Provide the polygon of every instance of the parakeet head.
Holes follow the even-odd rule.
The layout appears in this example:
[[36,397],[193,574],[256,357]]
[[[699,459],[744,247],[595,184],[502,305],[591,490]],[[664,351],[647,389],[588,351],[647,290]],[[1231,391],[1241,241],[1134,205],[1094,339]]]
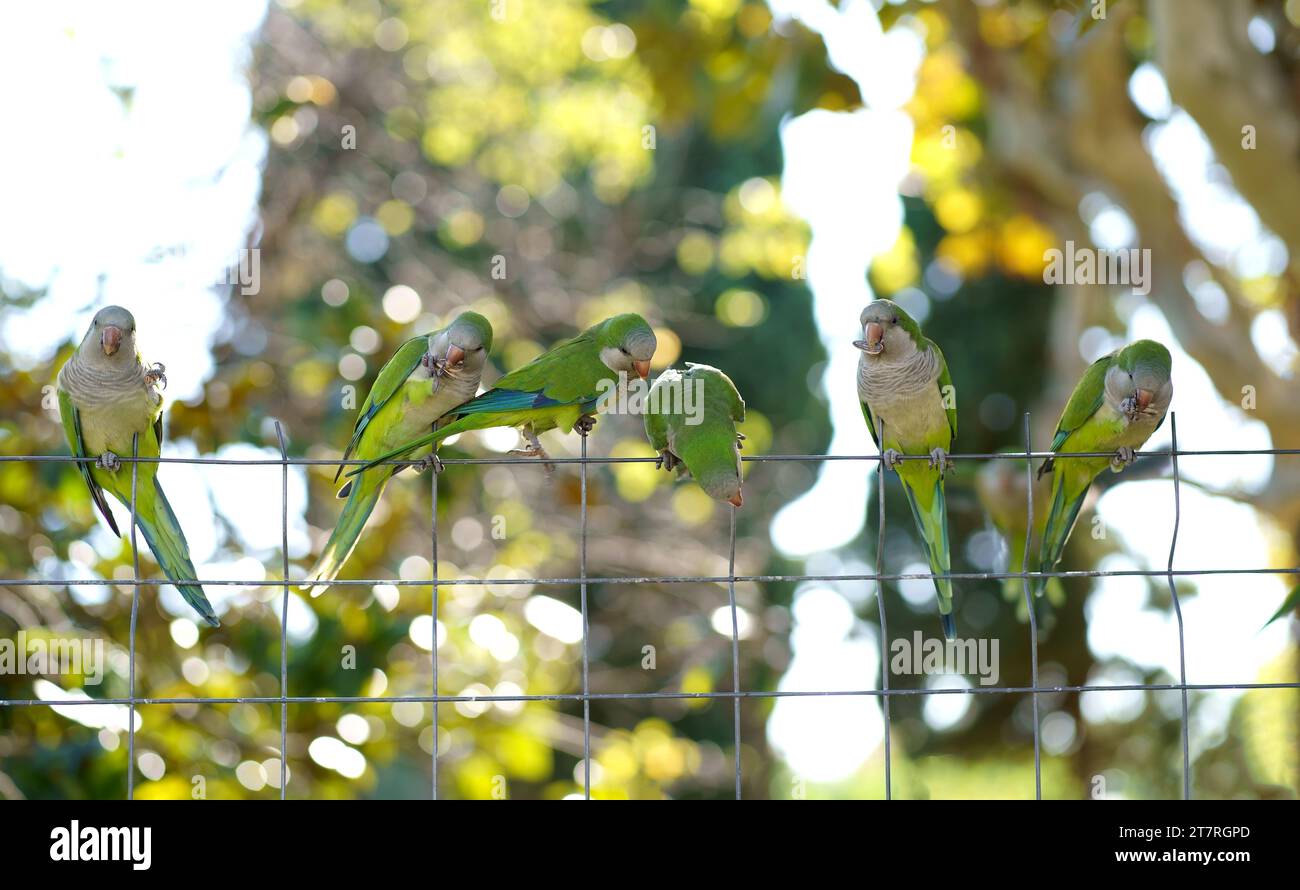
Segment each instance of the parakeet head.
[[600,359],[607,367],[616,372],[634,373],[643,380],[648,377],[651,361],[658,345],[654,332],[642,317],[632,312],[614,316],[595,326],[591,331],[595,340],[600,346]]
[[854,345],[868,356],[887,361],[911,356],[917,349],[922,336],[919,324],[899,306],[892,301],[881,299],[872,302],[865,307],[860,316],[863,338],[854,341]]
[[81,355],[96,362],[132,362],[136,360],[136,329],[134,317],[128,310],[119,306],[108,306],[97,312],[80,346]]
[[697,438],[683,444],[681,457],[695,480],[706,493],[715,499],[728,502],[737,507],[743,506],[741,464],[738,442],[734,435],[719,430],[717,434]]
[[445,373],[481,373],[492,344],[493,331],[486,317],[474,312],[464,312],[445,329],[428,337],[428,349],[424,361],[427,368]]
[[1140,415],[1157,418],[1163,416],[1172,399],[1171,356],[1166,346],[1151,340],[1139,340],[1121,349],[1117,355],[1114,365],[1107,374],[1106,385],[1107,394],[1134,420]]

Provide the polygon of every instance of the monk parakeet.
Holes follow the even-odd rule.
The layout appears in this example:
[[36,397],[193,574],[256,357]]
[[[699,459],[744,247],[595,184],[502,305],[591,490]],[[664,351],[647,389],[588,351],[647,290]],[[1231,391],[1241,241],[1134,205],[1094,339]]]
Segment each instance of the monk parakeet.
[[557,345],[530,362],[500,378],[495,387],[449,412],[446,426],[377,457],[364,466],[349,473],[354,476],[404,453],[466,431],[496,427],[518,427],[530,446],[522,453],[546,459],[536,435],[557,427],[567,433],[577,426],[586,432],[592,428],[599,399],[620,376],[634,373],[645,380],[657,343],[651,327],[638,315],[629,313],[614,316]]
[[[383,452],[401,458],[419,446],[400,447],[430,429],[453,409],[475,397],[494,335],[489,321],[478,313],[464,312],[447,327],[406,341],[382,368],[361,409],[343,458],[370,459]],[[340,517],[304,587],[310,587],[312,597],[321,595],[336,577],[358,541],[361,532],[391,476],[404,467],[391,465],[346,483],[337,495],[348,498]],[[432,455],[415,465],[419,468],[437,465],[436,455]],[[341,464],[335,482],[344,468]]]
[[[736,430],[736,424],[744,421],[745,405],[734,384],[726,374],[711,366],[687,362],[685,372],[667,370],[657,378],[647,398],[644,426],[651,445],[661,454],[663,468],[670,471],[682,464],[707,494],[739,507],[743,504],[740,447],[743,436]],[[688,404],[695,410],[687,412]]]
[[[864,416],[885,463],[898,473],[926,548],[930,570],[935,575],[951,572],[943,475],[949,464],[947,455],[957,431],[955,393],[942,352],[936,344],[924,336],[918,323],[895,303],[881,299],[868,304],[859,317],[864,337],[853,344],[862,351],[858,364],[857,389]],[[945,637],[956,638],[951,580],[934,579]],[[902,455],[928,455],[928,461],[900,459]],[[884,422],[884,442],[878,440],[877,419]]]
[[[1172,398],[1171,357],[1167,348],[1153,340],[1140,340],[1098,359],[1087,369],[1065,407],[1049,450],[1056,452],[1114,452],[1112,457],[1074,458],[1047,458],[1037,474],[1053,473],[1049,511],[1039,527],[1041,535],[1037,571],[1053,571],[1059,560],[1092,481],[1108,466],[1117,474],[1135,459],[1134,453],[1162,424]],[[1037,578],[1033,587],[1041,594],[1046,579]]]
[[[138,436],[137,453],[142,458],[158,458],[163,438],[161,386],[167,385],[162,364],[143,365],[136,349],[136,321],[129,311],[116,305],[99,310],[77,349],[61,368],[56,381],[62,424],[74,457],[95,457],[97,462],[77,464],[94,502],[115,534],[121,534],[103,493],[107,490],[129,510],[132,497],[132,466],[122,464],[118,456],[131,456],[134,437]],[[200,585],[177,583],[179,579],[197,579],[185,537],[156,477],[159,465],[153,461],[136,463],[136,522],[158,563],[189,604],[213,627],[220,624]]]

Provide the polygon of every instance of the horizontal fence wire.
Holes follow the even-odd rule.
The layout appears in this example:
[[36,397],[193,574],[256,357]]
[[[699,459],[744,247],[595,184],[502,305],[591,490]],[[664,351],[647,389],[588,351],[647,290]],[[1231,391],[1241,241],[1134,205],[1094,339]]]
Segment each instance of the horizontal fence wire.
[[[132,488],[130,503],[133,576],[129,579],[0,578],[0,587],[119,586],[132,588],[127,697],[72,699],[0,699],[0,707],[66,707],[116,705],[129,706],[127,796],[134,798],[136,708],[145,705],[273,704],[280,705],[280,797],[284,800],[291,777],[288,767],[288,705],[293,704],[431,703],[432,707],[432,799],[439,799],[439,705],[444,703],[581,702],[583,713],[583,797],[590,800],[592,760],[590,705],[592,701],[729,700],[733,703],[735,798],[742,798],[741,701],[816,698],[879,698],[882,708],[885,797],[892,799],[891,698],[955,695],[1028,695],[1032,702],[1036,799],[1042,798],[1040,695],[1094,692],[1181,692],[1182,797],[1192,797],[1189,734],[1189,691],[1300,689],[1300,682],[1187,683],[1185,627],[1175,578],[1222,575],[1298,575],[1300,567],[1174,569],[1174,559],[1181,522],[1181,479],[1178,457],[1275,456],[1300,455],[1300,449],[1178,449],[1175,413],[1170,411],[1170,448],[1135,452],[1135,459],[1169,458],[1174,492],[1174,528],[1165,569],[1144,569],[997,572],[893,573],[884,572],[885,462],[881,454],[841,455],[742,455],[745,463],[860,461],[877,463],[877,552],[873,573],[821,574],[740,574],[736,572],[736,508],[730,508],[728,575],[592,576],[587,571],[588,499],[587,466],[660,462],[658,457],[589,457],[587,432],[579,428],[581,449],[578,457],[548,457],[546,464],[578,465],[580,481],[579,570],[577,577],[521,578],[440,578],[438,544],[438,472],[431,473],[431,580],[374,578],[335,580],[332,586],[432,586],[432,694],[381,696],[290,696],[287,630],[290,586],[300,586],[303,579],[291,579],[288,546],[288,472],[290,466],[367,466],[364,460],[289,457],[281,423],[275,422],[279,459],[227,459],[203,457],[141,457],[134,441],[131,456],[118,459],[131,466]],[[284,578],[264,580],[142,578],[136,535],[137,465],[167,463],[281,467],[281,565]],[[135,675],[139,594],[141,586],[186,583],[217,586],[281,587],[279,696],[136,696]],[[457,695],[440,693],[438,636],[439,592],[442,587],[466,585],[578,586],[582,619],[582,689],[580,693]],[[592,692],[590,686],[588,590],[591,585],[682,584],[727,584],[731,623],[732,689],[703,692]],[[882,581],[933,580],[1022,580],[1027,609],[1032,683],[1028,686],[974,686],[955,688],[890,688],[888,673],[888,634]],[[742,690],[739,623],[735,589],[736,583],[874,582],[881,648],[880,687],[828,690]],[[1167,580],[1178,632],[1179,683],[1044,685],[1039,682],[1037,625],[1030,581],[1036,578],[1105,578],[1110,577],[1161,577]],[[1029,413],[1024,414],[1025,451],[949,454],[951,460],[1026,460],[1028,528],[1033,528],[1034,459],[1113,458],[1114,452],[1045,452],[1032,450]],[[0,455],[0,463],[94,463],[98,458],[63,455]],[[441,465],[508,465],[540,467],[544,462],[518,457],[444,459]],[[902,460],[931,460],[929,455],[891,455]],[[395,459],[382,464],[403,467],[415,462]],[[1029,540],[1025,541],[1024,566],[1029,566]]]

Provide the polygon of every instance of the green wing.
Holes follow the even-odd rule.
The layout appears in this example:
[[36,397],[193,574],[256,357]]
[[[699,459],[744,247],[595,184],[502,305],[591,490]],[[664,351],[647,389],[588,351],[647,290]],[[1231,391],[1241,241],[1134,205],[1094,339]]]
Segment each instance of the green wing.
[[[572,404],[594,400],[598,394],[594,389],[600,379],[609,377],[613,373],[600,361],[598,345],[590,335],[584,333],[558,344],[532,361],[500,378],[493,387],[498,390],[540,394],[551,404]],[[474,399],[457,412],[462,413],[467,406],[474,404]]]
[[[946,361],[940,348],[934,341],[926,339],[925,343],[931,348],[939,359],[940,367],[940,372],[937,382],[940,392],[941,399],[946,399],[945,388],[954,387]],[[957,434],[957,414],[954,397],[952,401],[954,407],[947,407],[946,411],[951,435],[951,440],[955,441]],[[955,387],[951,390],[955,395]]]
[[868,404],[864,401],[860,401],[860,406],[873,441],[879,450],[881,447],[877,431],[877,424]]
[[[1104,399],[1105,376],[1118,352],[1113,352],[1100,358],[1090,365],[1077,385],[1065,407],[1050,447],[1051,451],[1058,451],[1070,435],[1085,424],[1100,407]],[[1052,458],[1045,460],[1038,473],[1039,477],[1052,470],[1054,463]]]
[[1089,366],[1067,403],[1060,420],[1050,450],[1058,450],[1070,434],[1082,426],[1100,407],[1104,398],[1105,376],[1115,356],[1114,352],[1099,359]]
[[[371,420],[402,386],[418,366],[427,348],[428,337],[440,332],[434,334],[418,336],[407,340],[382,367],[370,391],[354,426],[354,432],[343,456],[344,461],[348,460],[355,450]],[[341,463],[333,480],[337,482],[345,466]]]
[[523,366],[501,377],[491,389],[466,402],[447,414],[448,418],[459,418],[475,414],[506,414],[514,412],[595,402],[599,394],[596,390],[599,381],[613,374],[599,359],[599,350],[592,338],[583,334],[559,344]]
[[[73,456],[81,458],[89,457],[85,451],[81,428],[80,415],[68,394],[60,389],[58,395],[61,419]],[[114,533],[120,537],[121,533],[115,521],[101,488],[93,478],[90,464],[80,460],[77,465],[95,504]],[[161,413],[156,423],[160,433]]]

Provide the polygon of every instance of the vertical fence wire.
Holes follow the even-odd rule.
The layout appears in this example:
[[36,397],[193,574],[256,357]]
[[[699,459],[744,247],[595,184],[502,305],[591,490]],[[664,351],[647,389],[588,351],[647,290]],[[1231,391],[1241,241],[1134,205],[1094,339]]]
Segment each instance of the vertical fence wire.
[[581,461],[579,465],[580,485],[580,529],[579,574],[581,616],[582,622],[582,688],[584,760],[583,765],[584,800],[591,800],[591,765],[589,662],[589,629],[587,567],[587,521],[588,517],[587,484],[588,430],[580,424]]
[[741,754],[742,736],[741,731],[740,674],[738,619],[735,588],[736,582],[735,571],[737,508],[733,505],[730,512],[730,542],[728,576],[728,586],[732,628],[732,647],[733,699],[735,794],[737,800],[742,800],[742,758]]
[[[431,771],[431,800],[438,800],[439,715],[439,651],[438,630],[439,604],[438,497],[440,468],[437,458],[438,443],[434,443],[432,454],[434,461],[431,470],[431,586],[432,650],[431,657],[433,702],[432,707]],[[436,422],[431,428],[436,431]]]
[[885,497],[884,422],[880,418],[877,422],[877,439],[880,458],[877,463],[878,532],[876,554],[876,588],[880,634],[881,679],[883,722],[885,796],[886,800],[892,800],[891,729],[891,697],[889,693],[889,662],[888,657],[889,643],[884,599],[883,562],[885,531]]
[[[1026,454],[1027,508],[1026,538],[1023,552],[1022,571],[1023,586],[1030,634],[1031,660],[1031,690],[1033,729],[1035,781],[1035,800],[1042,800],[1041,763],[1041,732],[1039,711],[1038,640],[1034,599],[1028,574],[1034,525],[1033,504],[1035,482],[1033,466],[1031,422],[1030,413],[1026,412],[1024,416],[1024,431]],[[1039,566],[1040,571],[1046,567]]]
[[280,773],[279,789],[281,801],[286,799],[287,785],[287,712],[288,702],[287,631],[289,600],[289,562],[287,529],[288,519],[288,470],[289,466],[285,440],[281,423],[277,420],[274,424],[282,460],[282,526],[281,530],[282,560],[282,576],[285,582],[282,592],[280,623]]
[[132,446],[130,539],[133,563],[133,587],[129,634],[129,721],[127,787],[128,800],[134,798],[135,748],[136,724],[137,720],[135,672],[139,598],[141,585],[139,557],[137,543],[137,494],[138,472],[138,432],[133,435]]
[[1181,703],[1181,735],[1183,759],[1183,799],[1191,799],[1191,787],[1189,741],[1189,717],[1184,624],[1180,601],[1173,575],[1173,562],[1178,539],[1181,514],[1176,418],[1175,412],[1169,411],[1171,437],[1172,474],[1174,485],[1175,515],[1166,575],[1177,623],[1180,665]]

